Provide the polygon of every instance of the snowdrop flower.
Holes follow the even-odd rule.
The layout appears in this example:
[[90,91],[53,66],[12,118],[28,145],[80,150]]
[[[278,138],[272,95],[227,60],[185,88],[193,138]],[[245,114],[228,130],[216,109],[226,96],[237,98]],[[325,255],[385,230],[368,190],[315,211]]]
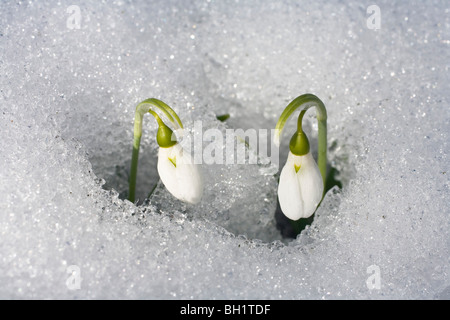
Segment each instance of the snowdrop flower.
[[[286,108],[280,117],[275,130],[275,144],[279,145],[282,130],[286,122],[295,110],[300,107],[303,107],[298,119],[297,131],[292,137],[290,141],[289,148],[290,149],[286,163],[281,172],[279,181],[278,192],[278,198],[282,212],[290,219],[295,221],[301,218],[309,218],[315,211],[322,199],[324,191],[324,185],[326,170],[326,111],[324,105],[316,96],[309,94],[305,94],[292,101]],[[302,119],[308,108],[316,105],[317,111],[317,117],[319,121],[319,165],[317,165],[310,151],[310,147],[308,139],[302,128]]]
[[154,107],[163,112],[165,116],[175,129],[183,129],[182,123],[176,113],[167,105],[161,101],[153,98],[142,101],[137,107],[135,115],[134,136],[133,152],[130,176],[129,200],[134,202],[139,150],[142,131],[142,122],[144,114],[149,113],[153,115],[158,123],[157,142],[159,146],[158,161],[157,167],[160,178],[168,191],[174,196],[182,201],[193,204],[200,202],[203,192],[203,177],[199,167],[194,163],[190,154],[185,152],[182,147],[178,142],[173,131],[163,122],[159,116],[151,107]]
[[196,204],[201,200],[203,192],[203,178],[198,166],[194,164],[191,155],[185,152],[178,142],[174,145],[166,148],[162,147],[159,148],[157,169],[161,179],[168,191],[177,198],[187,203]]
[[278,189],[278,196],[281,209],[288,219],[297,220],[301,218],[309,218],[315,211],[322,198],[324,186],[320,171],[309,149],[305,155],[296,155],[290,151],[286,163],[281,172]]

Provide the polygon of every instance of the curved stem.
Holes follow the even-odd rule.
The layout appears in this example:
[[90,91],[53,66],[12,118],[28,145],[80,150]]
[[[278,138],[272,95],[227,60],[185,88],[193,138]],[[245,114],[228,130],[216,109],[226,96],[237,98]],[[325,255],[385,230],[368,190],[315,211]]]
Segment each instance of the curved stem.
[[165,125],[164,124],[161,119],[158,115],[157,113],[150,109],[149,111],[148,109],[148,113],[152,114],[153,116],[156,120],[159,126]]
[[[139,112],[144,113],[148,112],[151,108],[151,107],[155,107],[161,111],[162,111],[169,121],[174,127],[176,129],[183,128],[182,122],[174,110],[165,103],[163,101],[153,98],[149,98],[139,103],[137,107],[136,106],[136,111],[137,113],[139,108]],[[150,107],[146,106],[146,105],[150,105]]]
[[183,128],[182,122],[173,109],[163,102],[155,98],[151,98],[143,101],[138,104],[135,111],[134,130],[133,147],[131,165],[129,183],[129,193],[128,200],[134,203],[135,199],[135,192],[137,176],[137,171],[139,154],[140,144],[142,133],[142,124],[144,115],[148,112],[153,114],[159,125],[162,121],[159,116],[151,109],[154,107],[163,112],[170,122],[176,129]]
[[299,115],[297,122],[297,132],[303,132],[302,126],[302,122],[304,115],[306,112],[306,110],[302,110]]
[[278,121],[275,130],[274,143],[278,146],[280,145],[280,141],[283,129],[286,123],[292,115],[297,109],[301,108],[301,112],[299,116],[297,127],[301,131],[301,123],[304,114],[309,108],[314,107],[316,108],[316,115],[318,122],[318,164],[325,186],[327,163],[327,114],[325,106],[321,100],[316,96],[312,94],[305,94],[296,98],[285,108]]

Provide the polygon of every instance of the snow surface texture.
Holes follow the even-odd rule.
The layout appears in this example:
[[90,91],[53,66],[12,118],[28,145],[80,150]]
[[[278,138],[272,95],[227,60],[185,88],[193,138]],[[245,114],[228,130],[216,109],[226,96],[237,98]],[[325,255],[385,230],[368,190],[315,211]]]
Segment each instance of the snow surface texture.
[[[448,1],[375,1],[381,13],[380,30],[367,27],[369,1],[160,1],[41,1],[1,2],[0,7],[0,116],[0,298],[65,298],[69,299],[116,298],[165,299],[377,299],[381,298],[434,299],[450,298],[449,117],[450,6]],[[118,196],[127,191],[127,176],[130,162],[135,104],[149,97],[161,98],[177,111],[187,128],[193,128],[194,120],[202,120],[204,128],[273,128],[284,107],[295,97],[306,92],[317,94],[326,104],[329,116],[329,162],[339,170],[343,188],[328,192],[312,224],[295,240],[282,239],[275,225],[277,177],[261,174],[260,165],[202,165],[208,187],[201,205],[191,207],[176,200],[159,184],[149,202],[136,206]],[[137,195],[142,200],[158,181],[156,169],[156,123],[151,117],[145,117]],[[317,136],[313,110],[304,119],[314,153]],[[230,113],[231,117],[225,124],[215,120],[215,114]],[[285,140],[280,151],[283,166],[288,148]],[[292,119],[286,131],[296,126]]]

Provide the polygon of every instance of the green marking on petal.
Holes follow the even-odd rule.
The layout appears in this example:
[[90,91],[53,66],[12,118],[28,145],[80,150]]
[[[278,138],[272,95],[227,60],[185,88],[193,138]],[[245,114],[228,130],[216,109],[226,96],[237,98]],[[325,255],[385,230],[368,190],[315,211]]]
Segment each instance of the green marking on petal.
[[294,164],[295,172],[298,173],[299,169],[300,171],[301,165],[298,165],[298,166]]
[[171,163],[176,167],[176,156],[172,158],[168,158]]

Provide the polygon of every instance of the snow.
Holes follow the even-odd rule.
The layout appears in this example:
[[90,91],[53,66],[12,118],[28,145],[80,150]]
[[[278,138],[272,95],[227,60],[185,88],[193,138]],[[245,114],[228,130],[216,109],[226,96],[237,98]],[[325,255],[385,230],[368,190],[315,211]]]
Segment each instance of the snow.
[[[353,1],[158,1],[76,1],[20,1],[0,4],[0,196],[0,299],[81,299],[450,299],[449,138],[449,82],[450,8],[447,1],[377,2],[381,16],[379,31],[367,27],[367,9],[372,3]],[[186,205],[172,197],[158,180],[156,168],[156,123],[149,117],[145,118],[138,181],[138,206],[124,199],[131,156],[134,109],[138,102],[151,97],[163,100],[176,110],[188,130],[195,136],[194,121],[202,121],[203,129],[272,129],[285,106],[298,95],[312,92],[323,100],[328,110],[329,163],[338,170],[343,187],[330,190],[317,212],[314,222],[295,239],[283,239],[275,223],[277,176],[263,173],[265,165],[202,164],[207,189],[199,206]],[[317,147],[317,126],[313,111],[308,112],[304,121],[314,154]],[[280,170],[287,156],[287,133],[280,148]],[[227,122],[216,121],[216,115],[230,113]],[[156,183],[157,187],[149,202],[143,200]],[[296,123],[292,119],[285,132],[292,131]]]

